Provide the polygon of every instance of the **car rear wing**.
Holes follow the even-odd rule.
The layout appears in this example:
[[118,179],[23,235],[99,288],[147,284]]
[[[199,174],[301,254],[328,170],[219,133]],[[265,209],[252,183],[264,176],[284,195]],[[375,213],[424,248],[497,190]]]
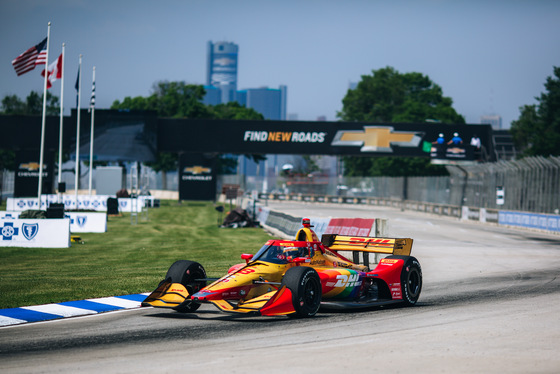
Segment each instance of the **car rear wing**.
[[353,251],[388,254],[401,255],[409,256],[412,248],[413,239],[409,238],[383,238],[352,236],[344,236],[336,234],[323,234],[321,241],[328,248],[335,251]]

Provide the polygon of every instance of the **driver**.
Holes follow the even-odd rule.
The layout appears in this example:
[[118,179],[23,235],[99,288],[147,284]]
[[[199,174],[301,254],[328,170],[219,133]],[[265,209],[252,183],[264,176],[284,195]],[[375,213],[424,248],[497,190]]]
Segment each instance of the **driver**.
[[284,254],[288,257],[294,258],[301,257],[308,257],[309,255],[309,248],[305,247],[289,247],[284,250]]
[[299,229],[296,235],[296,236],[295,240],[299,241],[318,242],[319,240],[316,234],[311,228],[312,226],[309,218],[303,218],[302,220],[302,224],[303,228]]

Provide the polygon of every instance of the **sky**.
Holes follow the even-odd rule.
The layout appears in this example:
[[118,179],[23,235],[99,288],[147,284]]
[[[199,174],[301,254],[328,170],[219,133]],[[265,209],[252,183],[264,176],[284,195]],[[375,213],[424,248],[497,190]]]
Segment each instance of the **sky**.
[[[545,91],[544,83],[553,73],[553,66],[560,66],[560,1],[552,0],[368,0],[165,0],[157,1],[135,0],[0,0],[0,98],[15,94],[24,100],[31,91],[42,92],[43,86],[40,67],[18,78],[10,62],[25,50],[41,41],[47,35],[47,24],[51,21],[50,62],[60,54],[62,43],[66,43],[64,98],[65,114],[75,105],[75,85],[79,55],[83,54],[82,107],[86,107],[89,99],[93,66],[96,66],[96,108],[109,108],[115,100],[151,94],[154,83],[161,81],[184,81],[190,84],[205,84],[207,42],[226,41],[239,45],[238,70],[238,89],[287,86],[288,92],[287,112],[304,121],[314,121],[321,115],[334,122],[350,84],[380,68],[391,66],[401,73],[420,72],[443,88],[444,95],[452,98],[454,109],[470,123],[480,123],[481,115],[500,115],[506,128],[519,117],[521,105],[538,104],[535,98]],[[55,83],[50,92],[60,97],[61,81]]]

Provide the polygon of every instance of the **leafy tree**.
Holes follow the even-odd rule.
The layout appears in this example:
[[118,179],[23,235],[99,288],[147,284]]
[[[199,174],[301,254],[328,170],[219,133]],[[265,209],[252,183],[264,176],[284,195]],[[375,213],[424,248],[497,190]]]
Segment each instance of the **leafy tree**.
[[[174,82],[163,81],[153,84],[152,93],[149,97],[125,97],[122,102],[115,100],[110,109],[133,110],[155,110],[160,117],[184,118],[199,119],[208,119],[261,120],[265,118],[252,108],[247,108],[235,102],[213,106],[203,104],[202,101],[206,93],[203,86],[188,84],[184,82]],[[156,162],[145,163],[157,172],[162,172],[165,182],[165,175],[167,171],[177,170],[178,164],[178,155],[174,153],[162,152],[156,156]],[[237,165],[237,159],[221,155],[217,160],[217,172],[223,174],[234,173]],[[266,158],[260,155],[246,155],[257,162]]]
[[[183,82],[173,82],[161,81],[154,84],[152,88],[153,93],[148,97],[125,97],[122,102],[115,100],[110,109],[133,110],[153,110],[157,112],[158,116],[164,117],[185,118],[207,118],[210,114],[209,108],[201,102],[205,94],[204,86],[196,85],[190,85]],[[157,172],[162,172],[163,180],[163,188],[166,189],[166,175],[168,171],[177,170],[178,164],[178,157],[177,153],[163,152],[158,152],[155,162],[148,162],[145,164]]]
[[16,95],[6,95],[2,100],[2,113],[7,114],[22,114],[26,113],[27,108],[25,103]]
[[521,115],[517,120],[512,122],[510,131],[517,147],[522,151],[522,155],[527,156],[534,156],[538,155],[545,156],[556,156],[560,155],[560,67],[553,67],[555,78],[549,76],[544,85],[547,92],[543,93],[535,99],[540,103],[537,105],[526,105],[520,108]]
[[444,123],[465,124],[464,117],[458,114],[452,107],[452,99],[444,96],[441,87],[431,81],[429,77],[415,72],[402,74],[391,67],[387,67],[377,70],[373,70],[372,75],[363,75],[356,88],[348,91],[342,102],[344,107],[336,115],[343,121],[378,122],[424,122],[428,120],[436,120]]
[[[361,80],[355,89],[350,89],[342,100],[343,108],[337,115],[342,121],[378,122],[423,123],[429,121],[458,124],[465,124],[464,117],[456,112],[452,107],[453,102],[451,98],[443,96],[443,91],[440,86],[431,81],[429,77],[415,72],[402,74],[391,67],[386,67],[378,70],[373,70],[371,75],[363,75]],[[343,158],[346,176],[363,176],[386,175],[394,176],[417,175],[447,175],[446,169],[442,166],[431,165],[429,159],[416,158],[354,157],[347,156]]]
[[209,108],[201,102],[205,94],[204,86],[188,84],[184,82],[173,82],[161,81],[154,84],[152,88],[153,93],[148,97],[125,97],[122,103],[117,100],[113,102],[111,109],[144,110],[153,110],[157,112],[159,117],[190,118],[210,118],[210,113]]
[[211,118],[217,119],[232,120],[264,120],[264,116],[253,109],[242,106],[237,102],[229,102],[225,104],[219,104],[215,106],[210,106]]
[[[24,102],[17,95],[7,95],[2,100],[2,113],[9,115],[42,115],[43,96],[32,90]],[[47,91],[47,96],[46,115],[58,115],[60,111],[59,98]]]

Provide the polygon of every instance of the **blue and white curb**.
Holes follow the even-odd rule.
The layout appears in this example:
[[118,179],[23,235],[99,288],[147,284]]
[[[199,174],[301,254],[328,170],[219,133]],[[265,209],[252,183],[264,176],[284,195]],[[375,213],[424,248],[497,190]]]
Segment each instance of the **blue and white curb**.
[[55,304],[50,304],[7,309],[0,309],[0,327],[33,322],[45,321],[63,318],[96,314],[106,312],[126,309],[139,308],[142,302],[150,293],[144,293],[142,294],[136,294],[102,298],[98,298],[75,301],[64,302]]

